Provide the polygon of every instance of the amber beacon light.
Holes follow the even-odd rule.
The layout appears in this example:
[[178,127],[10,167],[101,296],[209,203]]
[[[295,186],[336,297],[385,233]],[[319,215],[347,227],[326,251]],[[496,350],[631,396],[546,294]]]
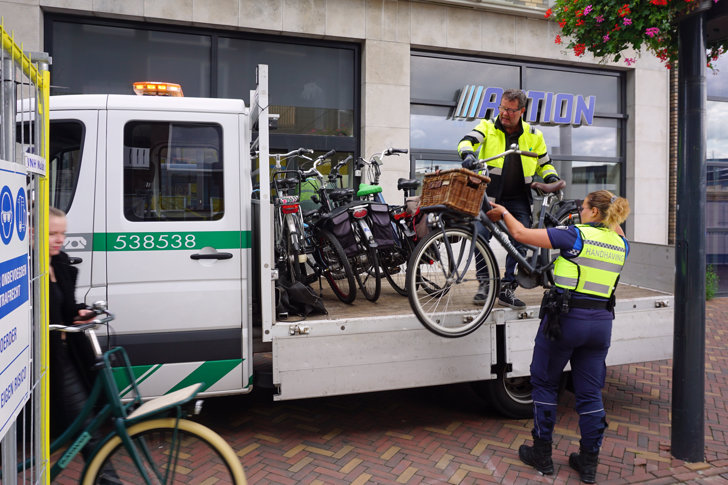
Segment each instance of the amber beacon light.
[[174,96],[181,97],[184,95],[180,84],[164,82],[136,82],[132,84],[135,94],[140,95],[169,96]]

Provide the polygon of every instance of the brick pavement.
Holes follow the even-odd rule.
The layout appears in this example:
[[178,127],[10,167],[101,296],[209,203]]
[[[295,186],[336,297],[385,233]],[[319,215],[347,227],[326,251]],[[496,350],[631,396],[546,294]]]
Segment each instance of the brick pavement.
[[[447,483],[458,484],[491,483],[519,484],[536,483],[577,484],[578,476],[568,465],[568,455],[578,449],[577,417],[573,409],[573,395],[567,392],[561,396],[554,448],[555,476],[542,477],[518,460],[517,449],[525,441],[530,440],[531,420],[507,420],[486,409],[466,384],[438,387],[282,402],[273,402],[270,393],[259,389],[251,395],[206,400],[202,420],[229,440],[240,457],[251,484],[282,484]],[[691,465],[670,456],[670,408],[672,361],[665,361],[610,367],[604,395],[610,426],[606,433],[597,476],[597,484],[645,483],[657,485],[679,483],[711,484],[728,483],[728,419],[726,374],[728,363],[725,341],[728,336],[728,298],[718,298],[706,304],[706,375],[705,462]]]

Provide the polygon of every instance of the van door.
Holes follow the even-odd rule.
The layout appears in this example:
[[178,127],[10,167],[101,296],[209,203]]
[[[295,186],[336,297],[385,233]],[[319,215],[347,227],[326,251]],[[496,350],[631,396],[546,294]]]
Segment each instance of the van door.
[[171,392],[192,382],[204,382],[207,393],[222,393],[239,390],[248,386],[243,380],[243,258],[249,243],[241,230],[239,174],[239,120],[235,114],[149,112],[110,110],[107,116],[106,198],[107,202],[106,233],[107,274],[109,307],[118,315],[113,327],[112,343],[126,348],[139,379],[142,395],[149,396]]

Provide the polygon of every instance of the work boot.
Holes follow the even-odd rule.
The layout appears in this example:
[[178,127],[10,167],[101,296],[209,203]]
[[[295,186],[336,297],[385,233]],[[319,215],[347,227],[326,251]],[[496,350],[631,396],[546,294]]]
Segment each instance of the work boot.
[[554,473],[552,457],[552,442],[534,437],[534,446],[521,445],[518,452],[520,460],[524,463],[531,466],[544,475],[550,475]]
[[595,478],[598,461],[598,451],[592,453],[586,452],[582,449],[580,449],[579,453],[572,453],[569,458],[569,466],[579,473],[581,482],[591,484],[595,483]]
[[498,296],[498,301],[499,305],[509,307],[517,310],[521,310],[526,308],[526,304],[515,296],[514,291],[517,286],[517,282],[513,281],[513,282],[504,283]]
[[484,281],[479,283],[478,289],[473,299],[473,304],[477,305],[481,305],[485,304],[488,292],[489,286],[488,281]]

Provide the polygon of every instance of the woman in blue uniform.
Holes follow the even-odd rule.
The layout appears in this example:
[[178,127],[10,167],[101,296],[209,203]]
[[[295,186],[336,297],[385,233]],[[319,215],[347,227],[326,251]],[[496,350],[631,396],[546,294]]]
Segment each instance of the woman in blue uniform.
[[628,201],[605,190],[589,193],[581,207],[581,224],[547,229],[527,229],[503,207],[497,204],[487,214],[492,221],[503,220],[514,239],[529,245],[562,250],[554,265],[555,287],[545,294],[540,315],[542,319],[536,338],[531,367],[532,394],[534,405],[533,446],[522,445],[519,450],[520,459],[544,474],[552,474],[554,470],[551,456],[552,448],[552,434],[556,419],[558,392],[562,372],[568,361],[571,365],[581,437],[579,453],[572,453],[569,459],[570,466],[578,471],[582,482],[594,483],[603,433],[607,426],[601,391],[605,382],[606,368],[605,361],[610,344],[613,317],[614,290],[629,250],[629,245],[620,226],[631,212]]

